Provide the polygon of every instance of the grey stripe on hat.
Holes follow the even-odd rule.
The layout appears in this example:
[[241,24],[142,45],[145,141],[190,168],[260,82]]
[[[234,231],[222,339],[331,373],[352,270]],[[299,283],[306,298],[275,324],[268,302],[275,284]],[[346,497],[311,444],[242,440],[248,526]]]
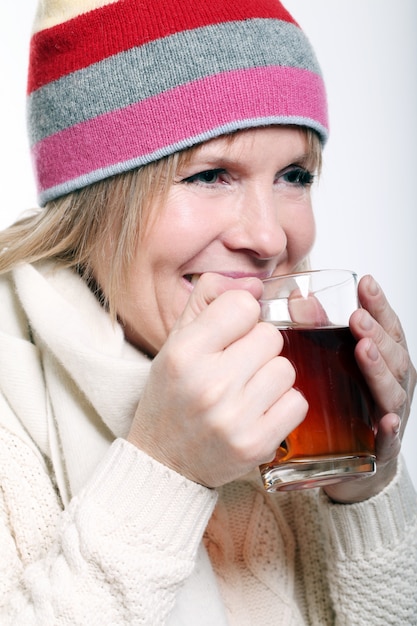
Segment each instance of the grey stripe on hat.
[[257,19],[225,23],[181,32],[117,54],[46,85],[31,94],[28,105],[29,136],[31,145],[57,132],[105,113],[125,107],[175,87],[206,76],[234,69],[276,65],[302,68],[321,74],[316,58],[303,32],[296,26],[290,23],[273,19]]

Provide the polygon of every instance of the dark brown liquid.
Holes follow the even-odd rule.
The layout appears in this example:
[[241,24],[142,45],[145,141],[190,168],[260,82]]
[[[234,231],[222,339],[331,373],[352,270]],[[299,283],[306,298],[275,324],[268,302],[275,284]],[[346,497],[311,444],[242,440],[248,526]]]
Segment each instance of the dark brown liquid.
[[277,459],[281,462],[296,458],[301,458],[321,455],[374,454],[374,430],[372,422],[373,402],[371,395],[354,358],[355,339],[348,328],[335,327],[320,329],[304,329],[296,328],[280,330],[284,338],[284,346],[282,354],[292,362],[296,370],[296,380],[295,387],[301,391],[309,403],[308,413],[303,423],[292,432],[278,451]]

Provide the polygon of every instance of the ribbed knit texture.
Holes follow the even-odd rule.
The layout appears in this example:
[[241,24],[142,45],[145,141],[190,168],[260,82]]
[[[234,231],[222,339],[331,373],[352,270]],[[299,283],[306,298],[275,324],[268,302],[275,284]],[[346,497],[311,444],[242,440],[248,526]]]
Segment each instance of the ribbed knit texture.
[[327,136],[327,113],[325,91],[319,67],[308,40],[290,15],[277,0],[242,0],[238,2],[174,0],[119,0],[112,2],[56,2],[45,0],[36,20],[31,45],[28,85],[28,108],[29,134],[41,205],[47,201],[101,179],[145,164],[184,148],[234,130],[269,124],[297,124],[315,129],[324,142]]
[[409,626],[417,624],[417,498],[402,463],[394,481],[379,495],[356,505],[336,505],[315,490],[271,495],[262,489],[258,472],[227,485],[217,491],[204,488],[161,465],[123,439],[149,372],[150,360],[129,345],[81,279],[70,271],[50,267],[22,265],[10,275],[0,276],[0,618],[0,626],[226,626]]

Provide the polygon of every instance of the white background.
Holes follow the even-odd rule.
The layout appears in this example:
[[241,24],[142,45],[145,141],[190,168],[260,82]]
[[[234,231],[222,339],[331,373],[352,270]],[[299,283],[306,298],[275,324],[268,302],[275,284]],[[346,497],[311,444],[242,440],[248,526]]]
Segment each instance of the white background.
[[[405,328],[411,355],[417,362],[417,334],[415,316],[417,278],[416,205],[414,192],[417,185],[416,139],[417,135],[417,3],[412,0],[297,0],[286,0],[285,4],[307,33],[314,46],[322,67],[327,85],[330,109],[331,137],[325,151],[323,174],[315,195],[318,236],[312,259],[314,267],[344,267],[356,270],[358,274],[372,273],[386,291]],[[29,36],[36,4],[35,0],[21,0],[10,2],[3,1],[0,6],[0,127],[1,149],[0,159],[1,191],[0,229],[7,226],[20,212],[37,204],[27,146],[25,126],[25,87]],[[417,488],[417,398],[402,447],[414,482]]]

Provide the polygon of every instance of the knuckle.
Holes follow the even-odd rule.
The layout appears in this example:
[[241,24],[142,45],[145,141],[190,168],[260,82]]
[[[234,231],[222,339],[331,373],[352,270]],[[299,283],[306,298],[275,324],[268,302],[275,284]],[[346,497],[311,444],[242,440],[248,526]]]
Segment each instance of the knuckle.
[[237,463],[246,467],[255,467],[271,456],[271,452],[277,448],[282,441],[263,424],[259,423],[257,427],[253,427],[231,430],[226,427],[226,431],[230,453],[230,457]]
[[300,424],[304,419],[308,411],[309,406],[307,401],[305,397],[302,392],[293,387],[285,394],[287,414],[291,419],[291,430]]
[[[224,396],[227,385],[224,379],[220,378],[215,378],[205,382],[201,387],[198,394],[198,402],[203,412],[208,412],[217,407]],[[218,421],[214,424],[214,428],[220,431],[223,431],[225,426],[228,422],[226,418],[223,423]]]
[[250,292],[243,290],[235,290],[231,291],[227,291],[222,295],[226,298],[230,298],[233,302],[234,306],[237,307],[242,315],[250,317],[253,317],[257,320],[259,317],[259,313],[260,309],[259,304]]
[[396,343],[399,343],[403,341],[403,330],[401,325],[397,317],[395,317],[395,321],[391,327],[389,333],[393,339]]
[[388,413],[395,413],[399,415],[403,413],[409,402],[408,392],[399,382],[398,380],[393,377],[389,381],[381,379],[380,383],[375,385],[373,388],[381,391],[377,403],[383,414]]
[[408,395],[405,389],[398,384],[396,390],[392,396],[392,404],[391,411],[395,413],[401,414],[402,410],[406,406],[408,399]]
[[283,344],[283,339],[281,334],[275,326],[268,322],[262,322],[262,321],[257,324],[256,330],[258,337],[258,339],[268,347],[269,347],[273,353],[278,354],[281,352]]
[[251,463],[253,460],[256,464],[257,454],[257,450],[259,443],[258,438],[254,437],[250,437],[246,431],[234,431],[226,426],[220,426],[216,430],[216,434],[227,438],[230,457],[240,464],[243,463]]
[[309,407],[308,402],[302,392],[298,390],[293,388],[291,391],[293,397],[292,400],[298,413],[300,417],[300,421],[302,421],[306,415]]
[[380,329],[381,340],[382,342],[383,338],[388,336],[388,339],[395,342],[395,343],[400,344],[403,342],[404,338],[403,330],[398,318],[396,315],[394,315],[392,321],[383,328]]
[[286,371],[290,376],[295,378],[296,372],[296,370],[294,366],[290,360],[288,358],[284,357],[281,356],[280,358],[282,359],[285,364]]
[[276,359],[277,367],[278,367],[281,378],[288,388],[293,387],[296,381],[296,370],[292,364],[287,358],[279,355]]
[[397,370],[398,378],[399,382],[404,386],[408,381],[411,376],[412,378],[414,368],[411,363],[409,356],[406,350],[402,350]]

